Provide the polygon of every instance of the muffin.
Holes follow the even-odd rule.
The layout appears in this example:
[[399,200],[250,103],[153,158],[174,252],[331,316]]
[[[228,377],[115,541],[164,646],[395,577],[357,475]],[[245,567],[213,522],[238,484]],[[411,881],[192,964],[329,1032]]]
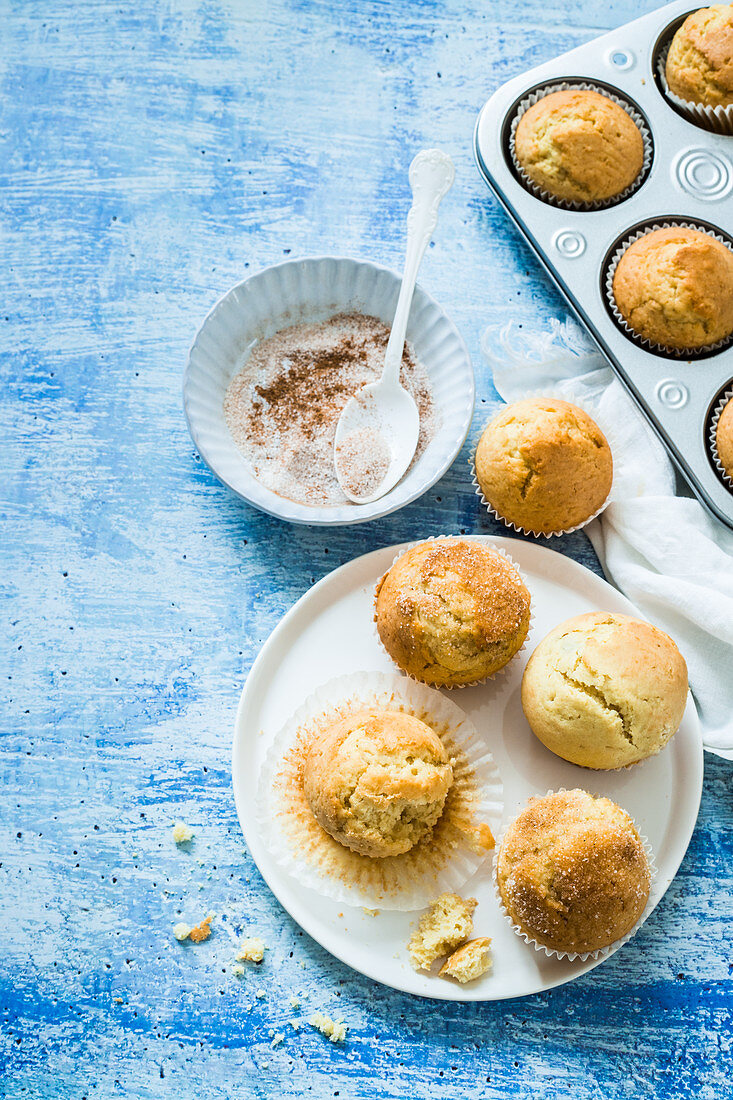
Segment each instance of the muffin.
[[716,426],[715,437],[715,445],[718,459],[729,479],[733,480],[733,398],[729,398],[720,415]]
[[473,929],[473,913],[478,903],[475,898],[465,899],[454,893],[444,893],[435,899],[426,913],[421,917],[417,928],[413,933],[408,943],[408,952],[414,969],[429,969],[436,959],[453,951],[469,937]]
[[354,713],[337,721],[313,741],[303,763],[303,783],[305,796],[316,820],[329,835],[353,851],[374,858],[399,855],[407,852],[430,835],[442,812],[453,778],[451,763],[440,739],[425,723],[408,714],[374,708]]
[[626,615],[592,612],[565,621],[548,634],[532,653],[523,676],[521,694],[523,711],[536,737],[556,755],[572,763],[595,769],[613,769],[637,763],[661,750],[676,732],[685,711],[688,686],[686,663],[672,639],[656,627]]
[[499,848],[497,867],[497,882],[502,902],[510,918],[523,934],[551,951],[573,953],[591,952],[611,945],[631,931],[643,913],[648,899],[651,875],[643,844],[630,816],[611,800],[578,789],[532,798],[510,826]]
[[733,104],[733,5],[714,5],[691,13],[674,35],[667,57],[665,70],[667,85],[672,93],[686,101],[707,106],[729,106]]
[[487,425],[480,439],[475,456],[476,479],[486,501],[505,521],[529,532],[551,534],[570,529],[586,521],[600,509],[609,495],[613,477],[613,462],[610,447],[600,428],[582,409],[562,400],[547,398],[528,398],[509,405]]
[[644,141],[639,128],[623,107],[608,97],[595,91],[576,88],[556,91],[544,96],[523,113],[516,128],[514,143],[515,158],[520,168],[540,190],[559,200],[589,204],[610,200],[623,192],[635,181],[642,169],[644,160]]
[[684,226],[674,226],[650,231],[630,244],[622,254],[613,277],[612,291],[616,306],[629,328],[640,337],[664,348],[672,350],[701,349],[728,338],[733,332],[733,252],[724,244],[707,233]]
[[420,543],[403,554],[380,582],[376,596],[376,621],[378,634],[389,655],[402,670],[419,681],[441,687],[473,683],[489,677],[505,666],[521,647],[528,632],[530,617],[530,596],[516,568],[499,552],[475,541],[448,538]]

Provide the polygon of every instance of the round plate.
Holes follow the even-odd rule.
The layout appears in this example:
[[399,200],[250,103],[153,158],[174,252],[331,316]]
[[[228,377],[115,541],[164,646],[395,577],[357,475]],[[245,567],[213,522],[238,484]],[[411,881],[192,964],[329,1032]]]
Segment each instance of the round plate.
[[[461,891],[479,900],[474,922],[475,935],[492,937],[493,971],[465,987],[412,969],[405,946],[419,914],[382,910],[376,917],[332,901],[300,885],[276,865],[259,837],[254,816],[259,769],[271,738],[313,689],[338,675],[360,671],[395,671],[372,630],[374,587],[405,544],[372,552],[340,567],[320,581],[295,604],[272,633],[255,662],[243,690],[237,715],[233,753],[233,784],[238,815],[247,844],[270,889],[301,927],[337,958],[376,981],[408,993],[456,1001],[493,1000],[523,996],[558,986],[592,969],[600,960],[568,962],[546,957],[514,934],[501,914],[490,875],[479,872]],[[485,734],[504,783],[506,823],[531,796],[553,789],[580,787],[612,798],[630,813],[652,846],[659,871],[652,885],[648,915],[667,890],[685,853],[695,825],[702,789],[703,753],[698,720],[691,698],[678,732],[664,751],[642,764],[626,770],[605,773],[577,767],[554,756],[532,734],[521,710],[520,687],[523,669],[533,648],[558,622],[588,611],[611,611],[641,616],[624,596],[589,570],[556,552],[514,539],[470,536],[505,549],[519,566],[532,597],[533,623],[527,646],[496,681],[452,692],[451,697]]]
[[457,330],[436,301],[417,285],[410,310],[407,338],[428,375],[439,420],[436,430],[423,452],[399,483],[386,495],[370,503],[311,508],[274,493],[257,480],[247,459],[237,448],[225,422],[223,404],[228,384],[243,366],[256,343],[297,322],[321,322],[340,312],[359,312],[377,317],[391,327],[401,284],[401,276],[377,264],[345,258],[321,257],[286,262],[264,269],[231,289],[208,314],[191,348],[183,382],[184,409],[191,436],[203,460],[222,482],[250,504],[289,522],[313,525],[347,525],[382,517],[415,500],[439,480],[454,461],[468,433],[474,409],[474,378],[469,353]]

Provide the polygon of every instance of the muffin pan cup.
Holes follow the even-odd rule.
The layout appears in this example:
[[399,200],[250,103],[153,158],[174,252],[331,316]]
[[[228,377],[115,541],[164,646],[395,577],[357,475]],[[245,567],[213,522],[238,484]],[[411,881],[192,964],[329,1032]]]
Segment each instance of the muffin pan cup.
[[[560,951],[544,946],[515,924],[505,906],[498,884],[498,856],[501,845],[508,831],[524,808],[520,806],[516,813],[501,830],[501,835],[497,838],[492,870],[492,877],[500,912],[514,933],[535,949],[548,957],[571,962],[578,960],[585,962],[589,959],[597,960],[615,951],[634,936],[652,911],[650,901],[652,892],[651,888],[657,873],[657,869],[651,844],[643,834],[639,834],[648,861],[650,876],[650,890],[645,909],[633,927],[623,936],[602,948],[585,952]],[[539,797],[565,792],[568,788],[559,788],[557,791],[549,790]]]
[[[425,907],[442,891],[457,891],[492,858],[495,850],[475,852],[463,838],[459,826],[467,814],[472,824],[487,823],[495,838],[500,826],[504,807],[503,786],[498,768],[474,724],[458,706],[435,689],[395,673],[365,672],[336,677],[311,694],[279,731],[269,749],[259,774],[256,813],[258,826],[274,860],[303,886],[345,905],[407,912]],[[458,791],[457,809],[443,811],[456,814],[439,843],[435,843],[440,821],[431,840],[400,856],[371,859],[352,852],[328,835],[315,821],[305,800],[297,794],[298,764],[288,756],[302,728],[314,727],[320,719],[332,715],[335,719],[355,708],[377,706],[409,712],[432,725],[456,761],[454,786]]]
[[[471,450],[469,461],[475,493],[489,514],[517,533],[537,538],[551,538],[568,534],[584,528],[601,515],[614,500],[616,483],[616,466],[614,460],[613,481],[608,495],[600,507],[585,520],[573,526],[558,531],[546,532],[537,531],[513,523],[496,510],[485,497],[478,480],[475,461],[477,449],[481,437],[479,436]],[[579,398],[551,389],[527,391],[524,399],[541,398],[550,398],[564,401],[577,406],[593,419],[606,437],[613,457],[617,449],[613,428],[590,403]]]
[[[655,52],[668,29],[693,9],[688,0],[677,1],[509,81],[490,98],[479,114],[474,137],[474,151],[479,171],[639,407],[700,501],[718,519],[733,530],[733,494],[709,458],[708,428],[712,404],[733,379],[733,344],[688,361],[661,350],[644,347],[620,326],[606,300],[605,272],[619,244],[638,231],[668,222],[683,221],[720,235],[731,232],[730,211],[733,188],[733,139],[705,130],[682,117],[667,100],[655,77]],[[600,210],[561,209],[541,200],[519,179],[509,151],[510,129],[519,104],[535,90],[554,84],[584,82],[615,93],[640,109],[650,128],[654,152],[648,176],[627,199]]]
[[[604,209],[624,201],[640,187],[646,178],[652,160],[653,150],[651,135],[644,116],[626,100],[603,86],[589,82],[574,83],[564,82],[557,82],[535,90],[518,104],[509,132],[509,150],[515,170],[526,187],[544,202],[562,209],[573,210],[591,210]],[[595,91],[606,96],[623,109],[637,126],[641,134],[644,147],[644,157],[642,167],[634,181],[620,193],[607,199],[584,203],[579,201],[564,200],[544,190],[530,178],[516,157],[515,146],[516,130],[523,115],[532,106],[551,93],[564,90],[586,90]]]
[[658,52],[656,60],[656,72],[660,88],[671,104],[692,123],[704,129],[722,134],[733,135],[733,105],[723,106],[714,106],[697,103],[683,99],[670,90],[666,78],[666,63],[673,36],[677,29],[676,25],[670,28],[670,32],[664,43]]
[[[534,615],[530,592],[530,617],[527,633],[520,647],[505,665],[489,676],[462,684],[423,685],[435,690],[456,691],[482,684],[492,684],[501,679],[513,662],[525,648],[532,635]],[[400,558],[415,547],[427,542],[451,539],[462,541],[471,541],[471,535],[438,535],[415,541],[402,550],[393,560],[390,566],[390,570]],[[377,591],[375,588],[374,599],[373,632],[380,647],[394,665],[399,668],[382,641],[377,626]],[[517,572],[524,583],[524,578],[518,566],[509,553],[500,547],[493,546],[489,547],[503,557]],[[422,685],[425,683],[400,668],[401,674],[414,683]]]
[[717,447],[717,427],[724,408],[733,398],[733,382],[721,395],[712,412],[708,437],[711,458],[722,481],[733,491],[733,479],[727,473],[719,457]]

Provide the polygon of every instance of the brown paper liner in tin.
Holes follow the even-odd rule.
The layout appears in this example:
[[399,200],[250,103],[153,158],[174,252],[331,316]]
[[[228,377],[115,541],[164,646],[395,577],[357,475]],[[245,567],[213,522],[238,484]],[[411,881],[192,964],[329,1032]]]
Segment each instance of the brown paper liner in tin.
[[[521,526],[503,516],[485,497],[478,480],[475,460],[480,437],[471,450],[468,462],[471,470],[474,489],[482,504],[491,515],[505,525],[519,534],[537,538],[551,538],[569,534],[585,527],[601,515],[614,499],[615,479],[616,474],[614,465],[612,485],[606,498],[598,509],[583,521],[570,527],[555,531],[543,532]],[[552,389],[529,390],[520,400],[536,398],[556,399],[575,405],[588,415],[598,426],[606,438],[613,458],[616,452],[613,428],[607,424],[594,407],[587,401],[574,395],[560,392]]]
[[608,265],[605,280],[605,291],[608,304],[614,318],[621,329],[631,340],[649,350],[660,353],[673,359],[692,359],[702,354],[707,355],[723,349],[731,343],[733,334],[712,344],[693,348],[676,349],[659,344],[644,337],[630,326],[616,305],[613,289],[613,281],[618,264],[625,251],[634,243],[649,233],[660,229],[687,228],[703,233],[716,240],[732,251],[730,242],[707,227],[692,220],[675,220],[673,221],[662,221],[640,229],[626,237],[616,249]]
[[656,64],[659,81],[665,98],[682,114],[692,123],[703,129],[721,134],[729,135],[733,134],[733,104],[726,106],[721,105],[717,106],[708,105],[686,100],[672,92],[668,85],[666,75],[666,63],[673,35],[659,52]]
[[[503,810],[503,787],[495,763],[466,714],[436,690],[395,674],[368,672],[339,677],[318,689],[298,710],[276,736],[261,771],[256,816],[263,839],[278,865],[307,887],[342,904],[387,910],[412,910],[424,907],[443,891],[457,891],[488,861],[492,852],[477,842],[477,827],[487,824],[493,835],[499,827]],[[315,820],[303,791],[302,764],[309,744],[318,731],[352,711],[372,706],[406,712],[427,723],[442,740],[452,762],[454,778],[440,819],[429,836],[404,855],[374,859],[355,853],[332,838]]]
[[[589,959],[596,960],[605,957],[630,940],[636,933],[652,911],[652,887],[657,874],[657,869],[651,844],[643,834],[638,833],[647,859],[649,874],[649,894],[645,908],[633,927],[623,936],[605,947],[585,952],[560,951],[547,947],[539,942],[515,924],[505,906],[498,883],[498,854],[507,833],[525,807],[521,807],[502,830],[496,846],[496,857],[493,862],[492,877],[501,913],[513,932],[536,950],[542,952],[548,957],[572,962],[578,960],[585,962]],[[560,788],[556,791],[548,790],[544,796],[566,792],[566,788]]]
[[[626,200],[641,186],[647,177],[653,153],[653,145],[651,135],[645,119],[630,103],[607,88],[590,82],[573,83],[569,82],[554,82],[534,91],[521,100],[517,107],[511,124],[509,138],[509,150],[513,166],[525,188],[543,201],[558,208],[575,211],[591,211],[609,208]],[[586,202],[561,199],[540,187],[526,172],[516,156],[515,144],[516,130],[522,117],[530,107],[549,94],[566,90],[578,90],[595,91],[614,102],[626,112],[640,131],[644,148],[644,154],[642,166],[635,180],[620,193],[607,199]]]
[[711,418],[708,440],[710,451],[716,469],[722,481],[729,490],[733,490],[733,477],[727,472],[720,459],[717,447],[717,428],[720,417],[724,409],[733,398],[733,386],[729,386],[720,397],[716,405]]
[[[483,546],[487,544],[513,567],[522,583],[527,587],[526,582],[518,566],[509,553],[502,548],[494,545],[488,536],[478,537],[474,535],[437,535],[410,543],[395,556],[389,568],[391,569],[400,558],[415,547],[424,543],[445,540],[474,541]],[[491,684],[501,678],[515,659],[525,648],[532,632],[534,617],[530,592],[530,617],[527,632],[521,646],[503,666],[484,678],[459,684],[443,684],[425,685],[437,690],[455,691],[483,684]],[[385,647],[378,630],[377,621],[377,595],[381,583],[381,579],[375,590],[374,599],[373,631],[379,646],[393,664],[397,664]],[[415,683],[422,684],[423,682],[401,668],[403,675]]]

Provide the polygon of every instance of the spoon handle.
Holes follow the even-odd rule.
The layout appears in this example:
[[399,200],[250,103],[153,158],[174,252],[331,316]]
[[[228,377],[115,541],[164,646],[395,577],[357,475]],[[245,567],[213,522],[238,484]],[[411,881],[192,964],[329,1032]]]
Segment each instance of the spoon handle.
[[437,149],[427,149],[417,154],[410,165],[409,178],[413,196],[413,202],[407,218],[407,243],[403,279],[386,352],[382,381],[398,383],[409,314],[418,271],[423,255],[437,224],[439,204],[454,182],[455,170],[451,157]]

